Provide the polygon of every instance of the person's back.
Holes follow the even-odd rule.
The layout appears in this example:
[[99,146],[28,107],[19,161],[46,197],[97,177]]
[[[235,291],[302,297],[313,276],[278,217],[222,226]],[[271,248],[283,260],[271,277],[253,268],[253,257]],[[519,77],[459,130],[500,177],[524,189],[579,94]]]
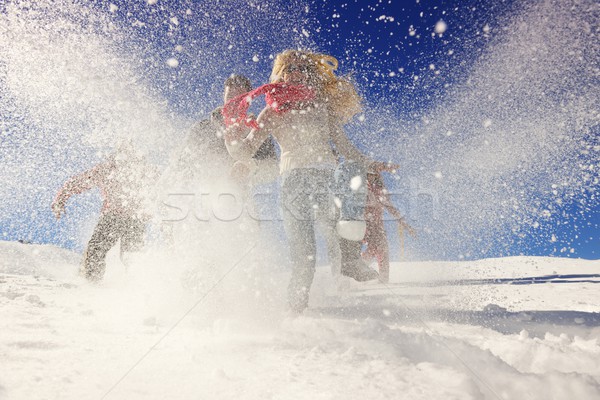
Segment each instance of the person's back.
[[97,187],[100,190],[103,202],[101,210],[103,214],[111,213],[129,216],[141,216],[148,213],[149,188],[157,175],[155,169],[151,168],[144,160],[133,159],[124,154],[119,161],[119,155],[113,155],[107,160],[80,174],[69,179],[58,192],[53,204],[53,209],[60,215],[70,197],[75,194],[79,194]]
[[156,169],[150,166],[144,158],[122,160],[115,160],[110,173],[106,178],[105,184],[107,188],[107,200],[113,203],[115,208],[120,209],[129,214],[145,219],[149,217],[152,198],[153,185],[158,175]]

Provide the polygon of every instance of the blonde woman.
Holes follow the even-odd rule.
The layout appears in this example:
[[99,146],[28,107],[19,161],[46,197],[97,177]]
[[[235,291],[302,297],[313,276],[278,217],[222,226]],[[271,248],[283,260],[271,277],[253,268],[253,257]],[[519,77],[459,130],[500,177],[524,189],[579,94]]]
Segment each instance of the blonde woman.
[[[338,64],[336,59],[327,55],[307,51],[287,50],[276,56],[271,76],[271,83],[233,100],[226,105],[223,113],[229,128],[226,133],[226,143],[231,154],[238,159],[248,159],[271,134],[281,148],[280,171],[283,179],[281,196],[284,225],[288,239],[293,270],[288,290],[288,303],[293,312],[300,313],[308,306],[308,296],[315,272],[316,250],[315,227],[319,223],[324,229],[330,261],[339,274],[340,256],[340,244],[336,229],[336,210],[329,189],[338,160],[338,154],[369,169],[380,170],[388,168],[385,164],[372,161],[354,147],[343,132],[343,125],[361,110],[360,98],[351,82],[335,74]],[[252,98],[265,93],[267,104],[256,120],[247,120],[245,113]],[[360,254],[360,242],[355,242],[358,247],[355,252]],[[342,269],[343,274],[352,275]],[[248,134],[248,127],[253,127]]]

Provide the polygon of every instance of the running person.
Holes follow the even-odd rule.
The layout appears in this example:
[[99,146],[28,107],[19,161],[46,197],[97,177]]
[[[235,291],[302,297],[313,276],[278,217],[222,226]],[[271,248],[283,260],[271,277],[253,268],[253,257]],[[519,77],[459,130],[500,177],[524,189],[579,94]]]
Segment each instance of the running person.
[[[281,149],[280,170],[283,180],[281,192],[284,226],[288,239],[292,264],[292,275],[288,288],[288,304],[293,312],[300,313],[308,306],[309,292],[314,276],[316,259],[315,226],[320,225],[324,228],[331,265],[340,265],[340,252],[339,237],[336,231],[336,212],[332,196],[329,190],[338,160],[332,148],[332,141],[338,153],[347,159],[356,161],[376,169],[382,168],[383,164],[372,161],[358,151],[351,144],[343,132],[343,125],[360,110],[360,99],[353,85],[346,79],[336,76],[337,60],[330,56],[307,51],[287,50],[276,56],[271,76],[271,84],[265,85],[250,93],[241,95],[228,103],[223,110],[226,124],[231,125],[226,134],[226,144],[233,157],[241,160],[248,159],[270,134],[277,141]],[[245,113],[248,107],[248,100],[261,94],[266,94],[267,105],[256,120],[248,119]],[[246,125],[252,128],[249,134]]]
[[126,253],[139,251],[144,243],[145,226],[151,215],[147,211],[149,203],[146,191],[150,186],[157,175],[155,169],[148,165],[144,157],[135,152],[131,143],[127,143],[122,146],[104,162],[68,180],[58,192],[51,206],[56,218],[60,219],[65,210],[66,203],[72,195],[79,194],[94,188],[99,188],[104,199],[100,218],[88,243],[85,251],[81,274],[90,281],[100,281],[104,276],[106,265],[106,256],[109,250],[121,239],[121,259],[125,262]]

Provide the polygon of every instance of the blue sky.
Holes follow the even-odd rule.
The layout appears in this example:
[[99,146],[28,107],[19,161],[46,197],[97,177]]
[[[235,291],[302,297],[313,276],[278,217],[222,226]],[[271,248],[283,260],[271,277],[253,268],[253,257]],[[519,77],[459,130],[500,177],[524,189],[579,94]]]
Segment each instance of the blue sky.
[[[423,124],[431,115],[446,117],[439,110],[462,96],[485,58],[513,40],[505,28],[529,11],[519,2],[479,1],[381,1],[377,0],[321,1],[153,1],[96,1],[86,4],[114,21],[119,35],[110,36],[119,50],[140,57],[137,68],[153,92],[167,100],[171,111],[187,118],[202,118],[221,101],[222,82],[229,74],[243,72],[257,85],[267,82],[273,55],[286,48],[309,48],[333,55],[339,60],[341,73],[350,73],[365,100],[366,123],[350,124],[347,132],[358,146],[377,157],[408,165],[405,177],[420,179],[428,174],[420,172],[435,160],[434,152],[441,152],[440,160],[456,149],[432,140],[424,140],[422,148],[416,147],[419,136],[428,130]],[[529,254],[598,258],[599,239],[597,189],[597,181],[564,194],[565,201],[552,208],[552,218],[519,216],[497,231],[490,231],[483,254],[474,254],[446,237],[457,233],[449,229],[444,240],[443,258]],[[75,238],[57,240],[56,230],[47,211],[34,212],[36,223],[27,222],[27,215],[17,226],[2,230],[8,239],[27,237],[34,241],[56,242],[73,248]],[[534,209],[544,208],[553,196],[539,170],[528,184],[531,198],[521,202]],[[416,255],[440,239],[435,237],[436,224],[430,225],[415,216],[413,222],[423,230],[421,241],[412,241]],[[405,181],[388,177],[388,185],[398,193],[404,193]],[[592,125],[589,143],[597,142],[598,127]],[[485,217],[504,219],[500,211],[491,210]],[[84,210],[98,200],[96,196],[79,207]],[[177,58],[178,67],[169,67],[165,60]],[[522,54],[514,53],[515,64],[521,62]],[[488,69],[492,79],[499,79],[494,70]],[[473,134],[460,145],[476,140]],[[487,190],[496,190],[491,183]],[[508,93],[503,100],[511,101]],[[525,223],[536,228],[524,227]]]

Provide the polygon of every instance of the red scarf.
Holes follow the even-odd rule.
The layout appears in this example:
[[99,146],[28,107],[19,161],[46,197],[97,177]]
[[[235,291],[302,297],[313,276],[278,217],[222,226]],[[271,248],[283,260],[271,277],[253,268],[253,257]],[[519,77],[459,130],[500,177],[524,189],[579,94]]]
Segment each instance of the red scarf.
[[275,83],[271,84],[265,84],[254,90],[235,97],[226,103],[221,111],[223,116],[226,128],[236,123],[243,123],[248,127],[255,129],[261,129],[255,119],[247,118],[247,111],[252,101],[257,97],[264,94],[267,106],[271,108],[277,113],[283,113],[297,107],[302,108],[302,105],[297,103],[309,101],[315,98],[315,91],[303,85],[291,85],[284,83]]

